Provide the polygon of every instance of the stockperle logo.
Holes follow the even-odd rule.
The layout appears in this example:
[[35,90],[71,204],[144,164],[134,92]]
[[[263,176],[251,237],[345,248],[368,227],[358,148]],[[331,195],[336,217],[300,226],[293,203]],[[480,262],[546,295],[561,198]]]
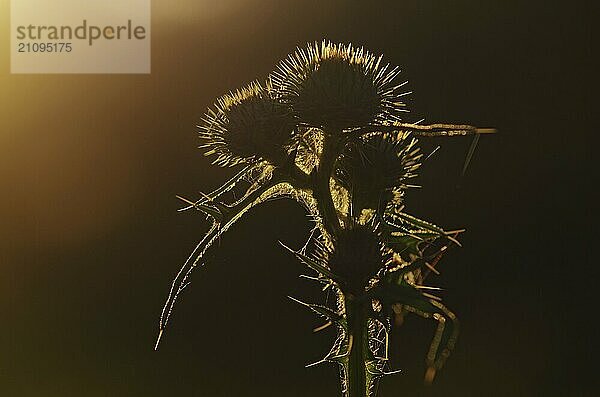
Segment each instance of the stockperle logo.
[[117,2],[102,0],[11,0],[11,73],[150,73],[150,0],[121,0]]

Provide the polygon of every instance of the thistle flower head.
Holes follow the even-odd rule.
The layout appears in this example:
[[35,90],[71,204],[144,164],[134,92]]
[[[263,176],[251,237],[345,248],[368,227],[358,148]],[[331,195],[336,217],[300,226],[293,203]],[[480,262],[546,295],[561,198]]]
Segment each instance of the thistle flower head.
[[199,126],[200,131],[199,136],[205,143],[200,147],[208,149],[206,155],[217,155],[214,163],[224,166],[231,166],[244,162],[251,162],[263,159],[275,165],[281,164],[286,157],[294,130],[296,126],[296,120],[288,106],[283,104],[274,98],[270,83],[264,87],[256,81],[244,88],[227,94],[218,99],[213,109],[209,109]]
[[387,255],[378,232],[372,224],[361,224],[352,222],[347,228],[341,230],[333,242],[333,249],[327,249],[322,245],[318,246],[317,256],[325,260],[332,271],[346,281],[345,289],[354,294],[364,292],[370,280],[384,267],[387,260]]
[[311,126],[322,128],[342,129],[366,125],[377,122],[400,120],[399,114],[406,111],[400,97],[407,93],[399,93],[399,88],[404,84],[398,84],[395,79],[399,73],[399,68],[382,64],[382,56],[375,56],[362,48],[355,48],[351,45],[339,44],[324,41],[320,43],[309,44],[307,49],[299,49],[278,65],[278,69],[273,74],[272,79],[283,101],[291,105],[301,121]]
[[359,211],[366,208],[378,210],[385,207],[389,202],[401,200],[404,187],[405,180],[415,176],[415,171],[420,165],[420,158],[419,149],[415,147],[416,140],[408,138],[408,134],[401,134],[394,136],[387,134],[371,134],[354,143],[347,145],[338,162],[338,167],[335,174],[336,180],[351,193],[353,209]]

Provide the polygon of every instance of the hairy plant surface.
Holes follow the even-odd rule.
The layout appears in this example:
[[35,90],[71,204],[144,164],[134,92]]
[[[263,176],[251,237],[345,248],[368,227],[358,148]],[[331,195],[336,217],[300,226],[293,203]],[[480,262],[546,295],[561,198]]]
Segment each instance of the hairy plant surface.
[[[323,285],[323,290],[332,291],[337,300],[333,306],[300,302],[326,320],[325,326],[335,326],[337,337],[329,353],[318,363],[329,362],[339,364],[342,392],[347,397],[375,396],[378,378],[396,372],[389,368],[388,353],[388,333],[408,312],[435,321],[437,325],[426,359],[425,382],[431,382],[454,348],[458,334],[458,319],[424,283],[429,273],[437,273],[436,266],[444,252],[451,244],[459,244],[456,238],[460,231],[450,231],[410,215],[405,209],[403,198],[422,161],[416,138],[478,134],[486,131],[471,126],[442,124],[422,125],[402,122],[400,116],[407,111],[402,99],[404,82],[398,81],[399,69],[383,62],[383,58],[360,48],[323,41],[298,50],[280,63],[265,83],[254,82],[244,88],[221,97],[207,113],[199,127],[203,147],[219,166],[243,166],[236,175],[217,189],[188,204],[183,210],[199,210],[212,219],[212,226],[175,277],[161,316],[159,340],[168,322],[178,295],[188,285],[191,272],[203,262],[204,254],[219,237],[249,209],[269,199],[284,196],[299,202],[311,216],[319,233],[313,234],[301,250],[288,249],[315,274],[307,277]],[[223,202],[224,194],[243,183],[250,183],[244,195],[234,202]]]

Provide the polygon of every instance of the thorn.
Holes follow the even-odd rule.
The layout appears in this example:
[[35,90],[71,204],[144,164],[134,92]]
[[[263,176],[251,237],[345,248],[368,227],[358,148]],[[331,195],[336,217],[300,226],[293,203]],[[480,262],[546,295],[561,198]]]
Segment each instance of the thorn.
[[332,282],[328,282],[328,283],[321,289],[323,293],[325,291],[329,288],[334,284]]
[[446,238],[457,245],[457,246],[462,247],[462,245],[455,237],[451,236],[446,236]]
[[[425,262],[426,267],[437,275],[440,275],[440,272],[436,269],[435,268],[435,267],[427,262]],[[437,264],[437,261],[436,262]]]
[[310,307],[310,305],[295,298],[291,296],[287,296],[288,298],[297,303],[303,306]]
[[333,324],[331,321],[329,321],[326,323],[325,324],[313,329],[313,331],[314,333],[319,332],[327,328]]
[[440,301],[443,299],[439,297],[431,294],[426,293],[422,293],[422,295],[428,298],[432,299],[436,301]]
[[295,254],[298,252],[294,250],[285,244],[280,240],[278,240],[278,243],[285,248],[291,252]]
[[176,194],[176,198],[177,198],[193,206],[195,205],[195,203],[181,196],[177,195]]
[[477,133],[474,137],[472,142],[470,146],[466,157],[465,160],[461,174],[463,176],[464,176],[469,165],[472,159],[479,141],[480,137],[479,133]]
[[388,375],[394,375],[402,372],[402,370],[400,369],[396,370],[390,371],[384,372],[383,371],[383,375],[387,376]]
[[432,156],[439,150],[441,146],[438,145],[424,160],[425,161],[426,161]]
[[212,198],[207,194],[201,191],[199,193],[206,199],[210,201],[212,201]]
[[375,360],[373,361],[389,361],[389,359],[385,357],[381,357],[375,356],[374,357]]
[[433,287],[421,285],[416,285],[414,286],[418,289],[436,290],[444,290],[441,288],[437,287]]
[[302,278],[315,281],[322,281],[317,277],[310,276],[308,275],[304,275],[302,274],[297,277]]
[[164,329],[160,329],[159,332],[155,345],[154,350],[157,351]]
[[177,198],[181,200],[187,204],[190,204],[187,206],[179,209],[176,211],[181,212],[186,211],[195,207],[196,205],[197,204],[181,196],[177,195],[176,196]]
[[323,360],[320,360],[316,362],[305,365],[305,368],[309,368],[323,363],[327,361],[326,359],[321,359]]
[[[453,234],[457,235],[466,231],[466,229],[456,229],[458,230],[446,231],[446,234],[450,235]],[[455,235],[454,237],[456,237]]]

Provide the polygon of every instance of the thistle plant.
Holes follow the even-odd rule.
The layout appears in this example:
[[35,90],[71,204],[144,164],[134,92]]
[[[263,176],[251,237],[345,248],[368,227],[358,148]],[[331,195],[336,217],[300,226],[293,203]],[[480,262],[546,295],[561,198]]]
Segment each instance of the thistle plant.
[[[265,82],[253,82],[246,87],[219,98],[213,108],[209,108],[199,127],[201,146],[217,166],[242,168],[220,187],[194,201],[185,199],[186,205],[181,211],[196,210],[206,215],[213,223],[174,279],[160,319],[160,330],[157,347],[180,292],[189,285],[192,271],[202,264],[206,252],[223,233],[253,207],[273,198],[286,197],[302,204],[315,226],[305,246],[297,250],[284,246],[313,273],[304,277],[322,285],[323,290],[336,297],[333,305],[307,303],[291,298],[325,319],[325,325],[337,328],[337,336],[328,354],[319,363],[334,363],[339,366],[342,394],[348,397],[376,396],[378,379],[395,371],[390,368],[388,353],[389,332],[409,312],[438,323],[426,357],[426,382],[431,382],[455,346],[459,329],[457,317],[432,292],[435,288],[424,283],[430,273],[438,273],[436,266],[447,247],[460,244],[456,239],[461,230],[450,231],[409,214],[405,209],[404,198],[422,161],[416,138],[474,135],[489,131],[466,125],[441,124],[425,125],[403,122],[402,117],[408,110],[401,99],[410,92],[403,91],[404,82],[398,81],[400,70],[362,48],[322,41],[298,50],[279,63]],[[239,199],[229,202],[224,199],[226,193],[242,186],[245,191]]]

